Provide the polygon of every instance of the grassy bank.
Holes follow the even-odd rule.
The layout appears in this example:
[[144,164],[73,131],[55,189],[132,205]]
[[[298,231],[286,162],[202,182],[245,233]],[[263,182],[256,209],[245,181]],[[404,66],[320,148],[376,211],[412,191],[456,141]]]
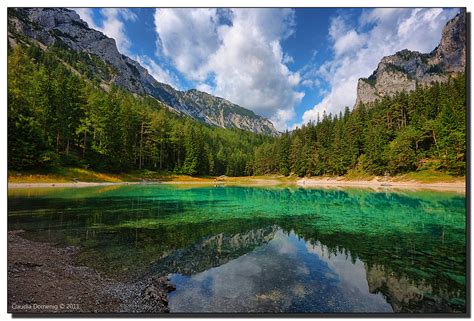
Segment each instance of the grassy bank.
[[[216,183],[216,177],[212,176],[198,177],[183,175],[178,175],[166,172],[140,171],[134,171],[127,173],[108,173],[79,168],[61,168],[50,171],[37,172],[23,171],[8,171],[8,183],[32,184],[37,183],[71,183],[75,181],[99,183],[100,182],[111,183],[130,182],[153,181],[176,183]],[[280,184],[290,184],[296,182],[296,177],[287,177],[280,175],[274,175],[270,176],[226,177],[222,179],[217,178],[217,180],[232,184],[256,184],[267,185],[270,181],[273,185]]]
[[444,172],[440,172],[432,170],[413,172],[401,175],[394,176],[394,181],[415,181],[423,183],[436,183],[441,182],[448,183],[452,183],[466,180],[466,176],[455,176]]
[[[77,168],[59,168],[54,170],[41,172],[13,171],[8,171],[8,183],[70,183],[75,181],[86,182],[104,182],[113,183],[128,182],[155,181],[179,183],[211,183],[216,181],[216,178],[212,176],[202,177],[195,177],[184,175],[177,175],[165,172],[141,171],[134,171],[127,173],[113,173],[99,172],[87,169]],[[442,172],[431,170],[426,170],[388,177],[382,177],[394,182],[409,182],[425,184],[430,183],[455,183],[465,181],[465,177],[455,176]],[[228,183],[256,185],[279,184],[292,184],[296,182],[297,176],[291,176],[287,177],[280,175],[269,175],[265,176],[225,177],[224,181]],[[337,179],[347,181],[370,181],[380,177],[360,172],[350,172],[343,177],[325,176],[319,178]]]
[[147,171],[137,171],[126,173],[113,173],[101,172],[80,168],[60,168],[49,171],[36,172],[28,171],[8,171],[8,183],[67,183],[75,181],[75,180],[83,182],[109,182],[113,183],[122,182],[133,182],[145,180],[169,180],[173,176],[167,173],[162,173]]
[[[437,171],[433,169],[426,169],[428,170],[423,170],[390,176],[384,177],[388,180],[395,182],[416,182],[425,184],[430,183],[454,183],[462,181],[465,181],[465,176],[456,176],[445,172]],[[343,177],[344,180],[353,181],[369,181],[382,177],[373,175],[362,172],[350,171],[345,175]]]

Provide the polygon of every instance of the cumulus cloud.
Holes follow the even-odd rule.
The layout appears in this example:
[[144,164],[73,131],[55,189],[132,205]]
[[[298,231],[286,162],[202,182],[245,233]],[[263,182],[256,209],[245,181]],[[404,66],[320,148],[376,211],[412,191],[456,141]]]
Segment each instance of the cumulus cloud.
[[430,52],[438,45],[442,29],[446,23],[450,19],[457,13],[457,9],[444,10],[440,8],[424,9],[379,8],[377,9],[364,11],[361,15],[356,26],[351,26],[342,15],[333,18],[328,31],[328,35],[332,44],[333,58],[312,71],[308,71],[314,78],[327,83],[331,89],[318,104],[303,114],[303,123],[317,119],[318,114],[322,115],[324,111],[335,114],[343,110],[347,106],[351,107],[355,104],[357,82],[359,78],[369,76],[376,68],[378,63],[383,56],[390,55],[405,48],[421,52]]
[[304,94],[295,90],[301,79],[300,75],[289,70],[286,64],[291,63],[292,58],[282,51],[281,42],[295,31],[295,18],[293,9],[231,9],[223,11],[216,9],[157,9],[155,15],[155,24],[158,37],[158,53],[165,55],[184,76],[197,83],[197,88],[227,99],[271,119],[279,130],[286,128],[286,123],[295,116],[294,108],[303,98]]
[[364,45],[367,39],[366,35],[359,34],[354,30],[350,30],[342,36],[335,41],[334,46],[334,50],[337,56],[344,54],[351,50],[357,50]]
[[125,29],[124,21],[134,21],[138,18],[134,13],[127,9],[105,8],[106,9],[101,9],[101,13],[104,18],[103,22],[103,26],[101,29],[102,32],[115,40],[118,48],[121,53],[128,54],[131,44],[130,39],[126,36]]
[[155,25],[158,36],[157,49],[158,47],[158,55],[162,54],[171,58],[177,69],[183,73],[189,78],[195,80],[204,80],[206,76],[203,67],[206,63],[210,55],[218,49],[219,45],[219,40],[217,37],[218,22],[217,9],[199,9],[178,8],[174,9],[156,9],[155,14]]

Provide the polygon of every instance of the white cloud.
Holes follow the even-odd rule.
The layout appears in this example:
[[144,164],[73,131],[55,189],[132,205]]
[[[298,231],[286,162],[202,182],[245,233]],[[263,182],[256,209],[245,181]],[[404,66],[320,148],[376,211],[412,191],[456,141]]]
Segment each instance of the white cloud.
[[291,56],[285,53],[283,55],[283,60],[281,61],[285,64],[289,64],[294,62],[294,58]]
[[309,79],[304,79],[301,83],[301,85],[305,86],[311,89],[320,89],[321,83],[321,82],[318,78],[312,79],[307,78]]
[[213,88],[209,85],[205,83],[201,83],[196,86],[197,91],[198,90],[204,92],[211,93],[213,90]]
[[273,117],[270,118],[271,121],[276,129],[283,131],[289,128],[288,123],[290,123],[296,116],[294,109],[278,109]]
[[334,44],[334,50],[337,56],[339,56],[349,52],[350,51],[354,51],[360,49],[365,43],[367,39],[366,35],[358,34],[355,30],[351,30],[338,38],[337,38]]
[[[295,22],[294,11],[287,9],[231,9],[224,12],[214,9],[157,9],[155,15],[155,24],[159,39],[157,51],[168,57],[179,71],[189,79],[197,82],[197,88],[225,98],[272,120],[278,129],[286,129],[286,124],[294,115],[294,108],[303,98],[304,94],[295,90],[301,79],[299,74],[291,71],[286,65],[292,61],[291,57],[282,52],[281,41],[294,33]],[[221,23],[225,19],[229,23]]]
[[[335,17],[331,22],[328,32],[333,46],[334,58],[326,62],[316,70],[317,77],[328,83],[331,89],[324,97],[321,102],[303,114],[303,123],[317,119],[318,112],[321,116],[323,111],[330,112],[334,114],[342,110],[347,106],[351,107],[355,104],[357,82],[359,78],[369,76],[376,68],[382,57],[393,54],[403,49],[407,49],[422,52],[430,52],[438,45],[442,29],[448,20],[456,14],[457,10],[453,9],[444,10],[439,8],[429,9],[400,9],[380,8],[363,12],[359,19],[358,27],[349,26],[342,16]],[[356,31],[370,27],[368,31],[362,32]]]
[[177,69],[183,73],[189,78],[195,80],[205,80],[206,76],[202,69],[211,54],[215,52],[219,46],[219,40],[217,36],[218,20],[217,9],[196,9],[179,8],[175,9],[157,9],[154,16],[156,30],[158,34],[158,41],[157,45],[158,49],[157,55],[163,54],[171,58]]

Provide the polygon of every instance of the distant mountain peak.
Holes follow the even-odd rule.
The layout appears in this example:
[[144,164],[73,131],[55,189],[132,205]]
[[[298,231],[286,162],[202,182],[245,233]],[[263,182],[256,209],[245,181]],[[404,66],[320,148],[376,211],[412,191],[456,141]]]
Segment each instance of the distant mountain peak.
[[101,79],[106,85],[111,83],[133,93],[152,96],[177,112],[186,114],[200,121],[223,128],[237,128],[249,131],[271,135],[279,135],[277,131],[269,120],[257,115],[253,112],[238,105],[221,98],[193,89],[186,91],[180,91],[167,84],[159,82],[142,66],[136,61],[118,51],[115,40],[106,36],[101,32],[90,28],[75,11],[63,8],[8,8],[8,36],[10,44],[15,45],[15,35],[20,34],[36,40],[47,47],[59,42],[76,52],[84,52],[97,57],[114,67],[118,72],[109,79]]
[[362,103],[370,103],[387,96],[391,96],[400,92],[407,92],[415,90],[417,85],[429,85],[435,82],[444,82],[453,74],[465,71],[466,61],[466,25],[465,10],[462,9],[454,18],[447,22],[443,29],[439,45],[430,53],[422,53],[405,49],[397,52],[393,55],[383,57],[379,63],[377,68],[369,78],[359,78],[357,88],[357,95],[355,106],[356,107]]

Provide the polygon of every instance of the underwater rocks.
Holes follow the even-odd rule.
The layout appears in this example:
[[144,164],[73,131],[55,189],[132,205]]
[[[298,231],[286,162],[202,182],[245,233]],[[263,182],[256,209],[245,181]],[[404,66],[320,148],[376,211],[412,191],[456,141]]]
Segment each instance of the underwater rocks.
[[25,231],[8,231],[8,313],[20,314],[25,313],[33,314],[50,313],[112,313],[116,312],[131,313],[164,313],[169,312],[167,294],[175,289],[166,277],[152,277],[144,281],[119,282],[113,279],[103,277],[97,270],[84,266],[77,266],[74,258],[79,251],[79,247],[56,247],[50,244],[32,241],[28,240],[21,236]]
[[167,294],[177,289],[170,281],[167,277],[152,277],[148,286],[144,289],[142,297],[147,302],[147,306],[151,306],[152,310],[146,312],[169,312]]

